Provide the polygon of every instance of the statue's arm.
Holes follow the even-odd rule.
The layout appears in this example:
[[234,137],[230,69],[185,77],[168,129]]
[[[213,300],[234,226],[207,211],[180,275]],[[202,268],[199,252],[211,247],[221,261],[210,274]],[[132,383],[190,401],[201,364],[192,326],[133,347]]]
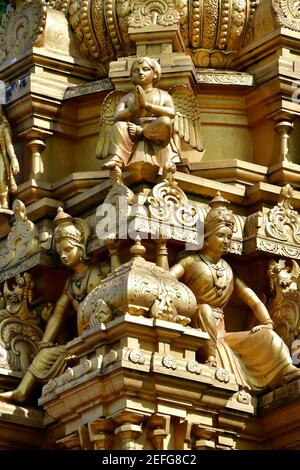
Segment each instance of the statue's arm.
[[157,117],[164,116],[168,117],[172,120],[175,116],[175,109],[174,104],[172,98],[169,94],[166,94],[165,97],[163,106],[149,103],[147,103],[144,107],[147,111],[157,116]]
[[[238,295],[251,309],[256,318],[259,320],[260,324],[265,326],[269,328],[273,328],[273,322],[271,318],[267,309],[263,303],[251,288],[249,288],[241,279],[237,278],[235,280],[235,285],[236,291]],[[253,327],[256,329],[258,327]]]
[[185,268],[181,262],[180,262],[171,267],[169,271],[171,275],[177,279],[179,279],[183,276],[185,272]]
[[49,320],[46,327],[42,340],[42,342],[53,342],[56,338],[61,329],[65,319],[66,315],[68,312],[71,301],[70,297],[65,293],[63,293],[57,302],[54,311]]
[[7,130],[5,132],[5,136],[6,150],[8,155],[9,155],[11,162],[13,173],[16,174],[19,172],[19,165],[12,143],[10,135],[10,133],[7,128]]
[[130,94],[128,94],[123,97],[120,101],[116,109],[114,117],[114,122],[123,121],[129,121],[135,117],[137,113],[138,109],[137,105],[134,109],[130,109],[129,104],[130,98]]

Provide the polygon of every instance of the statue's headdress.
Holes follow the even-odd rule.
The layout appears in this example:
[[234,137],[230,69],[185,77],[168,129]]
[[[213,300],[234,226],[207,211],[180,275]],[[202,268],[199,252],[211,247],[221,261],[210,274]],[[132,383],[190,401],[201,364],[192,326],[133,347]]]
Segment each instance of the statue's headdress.
[[231,211],[226,207],[231,203],[223,198],[219,190],[214,198],[210,203],[211,208],[207,214],[205,219],[204,226],[204,237],[206,238],[220,228],[226,226],[233,230],[234,226],[234,217]]
[[89,229],[87,225],[84,220],[77,218],[72,218],[69,214],[65,213],[60,206],[57,211],[57,214],[54,220],[55,229],[54,230],[54,243],[55,245],[61,241],[66,239],[73,245],[81,247],[85,256],[86,243],[90,233]]

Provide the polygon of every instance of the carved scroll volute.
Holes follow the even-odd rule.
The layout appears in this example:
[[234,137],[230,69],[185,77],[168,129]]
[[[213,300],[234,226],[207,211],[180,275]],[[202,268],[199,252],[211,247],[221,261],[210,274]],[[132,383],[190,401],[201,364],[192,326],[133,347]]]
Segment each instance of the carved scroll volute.
[[47,14],[47,9],[43,2],[39,0],[16,0],[8,5],[7,10],[3,18],[2,26],[0,28],[0,63],[10,58],[22,55],[32,48],[34,46],[42,46],[43,35]]
[[279,25],[290,29],[296,31],[300,31],[300,22],[299,3],[294,0],[272,0],[272,6],[275,18]]
[[13,209],[15,217],[15,221],[9,234],[6,241],[6,244],[0,252],[0,269],[3,269],[18,263],[21,260],[26,258],[37,251],[39,247],[39,241],[38,230],[34,223],[29,220],[26,213],[26,208],[22,201],[16,199],[13,204]]
[[298,264],[295,260],[288,261],[281,259],[277,263],[274,259],[269,262],[268,271],[272,293],[272,297],[268,303],[268,308],[271,317],[274,323],[274,329],[290,349],[294,340],[299,337],[300,333],[300,268]]
[[271,209],[258,212],[249,216],[246,221],[244,232],[244,247],[246,253],[252,252],[256,250],[264,251],[270,253],[296,259],[300,259],[300,234],[299,230],[300,218],[300,214],[292,207],[293,188],[289,185],[285,185],[281,190],[278,204]]
[[0,345],[5,351],[6,360],[1,365],[2,367],[9,368],[15,371],[26,371],[37,351],[38,344],[42,337],[42,332],[38,325],[38,320],[36,311],[32,309],[31,305],[32,299],[33,282],[29,273],[24,273],[24,276],[18,275],[9,282],[5,282],[3,287],[2,308],[0,311]]

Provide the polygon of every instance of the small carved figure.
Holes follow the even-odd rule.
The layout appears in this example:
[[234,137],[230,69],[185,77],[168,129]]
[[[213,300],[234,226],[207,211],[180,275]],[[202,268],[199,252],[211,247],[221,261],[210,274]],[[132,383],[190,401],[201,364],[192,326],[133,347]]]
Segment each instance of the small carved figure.
[[269,301],[267,306],[273,321],[275,330],[290,349],[294,340],[299,337],[300,331],[300,268],[298,264],[295,260],[291,260],[290,264],[281,258],[278,262],[271,260],[268,266],[268,272],[273,296]]
[[173,87],[169,93],[154,86],[159,80],[161,73],[160,65],[156,60],[146,57],[141,57],[133,62],[131,69],[131,79],[135,86],[134,91],[127,93],[119,91],[114,91],[108,95],[103,104],[100,123],[100,130],[96,154],[97,158],[104,159],[109,157],[109,161],[104,164],[105,168],[113,169],[116,165],[122,168],[138,162],[148,163],[155,166],[163,166],[169,160],[180,161],[180,137],[201,152],[204,147],[199,113],[194,95],[189,87],[181,85]]
[[23,202],[17,199],[15,199],[12,206],[13,212],[14,210],[15,219],[10,232],[7,238],[5,247],[0,252],[0,269],[3,269],[18,263],[18,262],[36,252],[39,248],[39,232],[35,224],[28,219],[26,212],[26,208]]
[[[47,325],[37,354],[24,376],[18,387],[14,390],[0,394],[0,399],[8,401],[23,402],[27,400],[36,382],[45,382],[59,373],[64,369],[70,358],[66,349],[65,345],[57,345],[53,343],[57,338],[65,320],[68,316],[70,305],[77,312],[79,305],[87,295],[109,272],[109,265],[105,263],[97,265],[89,265],[86,253],[86,244],[89,233],[88,225],[83,220],[71,217],[59,208],[54,222],[56,226],[54,233],[54,244],[63,264],[74,272],[68,279],[63,292],[56,305]],[[82,331],[81,323],[77,324],[79,335]]]
[[[197,298],[198,308],[192,320],[195,327],[205,329],[208,333],[210,338],[207,354],[207,364],[213,367],[221,367],[235,374],[236,380],[240,386],[253,390],[261,390],[270,385],[276,385],[284,381],[288,382],[300,377],[300,371],[292,363],[288,348],[281,339],[273,330],[273,322],[265,306],[253,291],[241,280],[234,277],[231,267],[223,258],[229,248],[234,226],[234,219],[232,213],[227,207],[228,202],[218,194],[211,203],[211,209],[206,216],[204,229],[205,233],[204,246],[199,253],[184,257],[180,262],[171,268],[171,272],[175,277],[180,278],[193,292]],[[233,332],[226,332],[223,311],[234,289],[239,297],[250,307],[260,324],[253,327],[251,331]]]
[[1,367],[15,371],[21,371],[25,372],[36,354],[38,348],[38,344],[42,337],[43,333],[39,326],[39,321],[37,313],[32,307],[32,292],[34,284],[30,274],[26,272],[22,275],[18,274],[9,282],[5,281],[3,288],[3,294],[0,312],[0,354],[1,358],[0,363]]
[[14,177],[19,171],[19,164],[12,144],[11,135],[11,130],[10,125],[3,111],[0,108],[0,209],[8,209],[8,193],[16,193],[17,187]]

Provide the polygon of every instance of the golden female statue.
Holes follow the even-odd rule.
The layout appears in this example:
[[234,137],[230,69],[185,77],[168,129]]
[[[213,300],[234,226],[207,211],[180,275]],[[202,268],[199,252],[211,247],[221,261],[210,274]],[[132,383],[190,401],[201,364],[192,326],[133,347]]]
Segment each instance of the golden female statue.
[[[233,215],[227,208],[228,201],[217,195],[211,203],[211,209],[206,218],[204,227],[205,231],[204,246],[199,253],[184,257],[180,262],[171,268],[172,275],[181,280],[192,290],[196,297],[198,303],[198,307],[193,319],[194,326],[206,330],[210,337],[207,363],[213,367],[221,367],[235,374],[236,380],[240,386],[254,390],[261,390],[270,385],[276,385],[284,381],[288,382],[300,377],[300,371],[293,364],[287,347],[282,340],[273,330],[273,323],[265,306],[251,289],[241,280],[234,277],[231,267],[222,257],[228,251],[233,231],[234,221]],[[233,290],[251,309],[253,313],[260,323],[250,331],[234,332],[227,332],[225,328],[223,309],[228,302]]]
[[15,193],[17,189],[17,186],[14,177],[19,171],[19,164],[12,144],[11,135],[11,130],[10,125],[7,119],[2,110],[0,110],[0,209],[8,209],[8,192]]
[[[0,399],[7,401],[11,400],[20,403],[26,401],[36,382],[45,382],[63,371],[70,357],[64,345],[54,345],[53,341],[57,338],[68,315],[70,305],[77,312],[79,305],[91,290],[99,284],[109,272],[109,265],[104,263],[100,265],[89,265],[86,253],[86,244],[89,233],[88,225],[81,219],[73,218],[59,208],[54,222],[56,226],[54,233],[54,244],[63,264],[74,272],[67,280],[63,293],[57,302],[53,313],[48,322],[37,354],[17,388],[0,394]],[[78,321],[77,326],[80,335],[85,326]]]
[[122,168],[138,162],[148,163],[154,166],[163,166],[168,160],[180,161],[180,138],[182,138],[194,148],[201,151],[204,149],[200,118],[193,92],[189,87],[181,85],[173,87],[169,92],[155,87],[161,76],[161,68],[157,61],[148,57],[141,57],[133,62],[131,69],[131,79],[135,87],[133,91],[126,94],[121,91],[114,91],[107,96],[102,107],[99,136],[96,154],[97,158],[104,159],[109,157],[109,161],[103,166],[110,169],[118,167]]

